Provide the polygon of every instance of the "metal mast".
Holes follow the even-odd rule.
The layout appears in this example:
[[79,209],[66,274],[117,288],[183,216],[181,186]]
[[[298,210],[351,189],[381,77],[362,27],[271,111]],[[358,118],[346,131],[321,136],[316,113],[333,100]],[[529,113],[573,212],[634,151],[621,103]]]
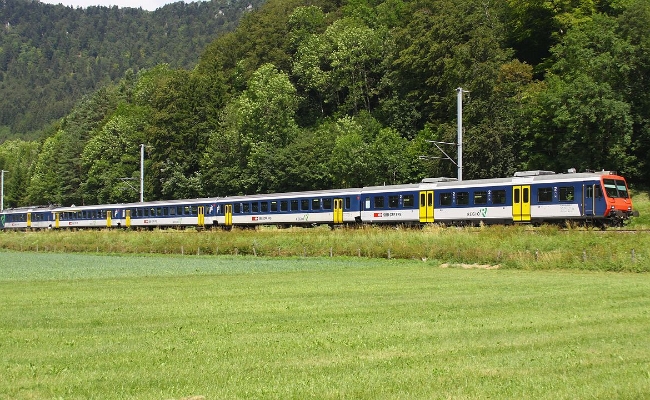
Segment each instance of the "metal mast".
[[144,153],[145,145],[141,143],[140,148],[140,198],[140,202],[144,202]]

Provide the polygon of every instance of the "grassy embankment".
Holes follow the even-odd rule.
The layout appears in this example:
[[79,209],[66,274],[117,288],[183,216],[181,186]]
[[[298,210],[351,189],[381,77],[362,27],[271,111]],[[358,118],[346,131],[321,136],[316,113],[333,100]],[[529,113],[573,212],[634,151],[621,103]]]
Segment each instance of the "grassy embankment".
[[252,231],[246,230],[198,232],[194,230],[178,231],[173,230],[137,231],[110,230],[94,231],[3,232],[0,236],[0,249],[22,251],[138,254],[149,253],[195,255],[253,255],[267,257],[283,256],[294,257],[325,257],[334,256],[436,260],[442,263],[487,264],[504,268],[543,269],[568,268],[620,271],[650,271],[650,232],[642,230],[650,228],[650,202],[646,192],[634,196],[635,206],[642,214],[627,227],[640,231],[629,233],[621,233],[614,229],[603,232],[598,230],[579,228],[560,229],[554,225],[533,229],[527,226],[494,226],[475,228],[450,228],[431,226],[421,230],[368,227],[361,229],[338,229],[332,231],[326,228],[280,230],[269,228]]
[[575,399],[586,398],[645,398],[650,396],[650,326],[647,322],[650,305],[650,275],[583,271],[540,271],[443,269],[431,262],[358,258],[313,258],[287,259],[252,257],[113,256],[80,254],[2,252],[0,267],[0,370],[0,399],[34,398],[99,399],[164,399],[202,396],[206,399],[269,398],[445,398],[468,399],[497,398]]

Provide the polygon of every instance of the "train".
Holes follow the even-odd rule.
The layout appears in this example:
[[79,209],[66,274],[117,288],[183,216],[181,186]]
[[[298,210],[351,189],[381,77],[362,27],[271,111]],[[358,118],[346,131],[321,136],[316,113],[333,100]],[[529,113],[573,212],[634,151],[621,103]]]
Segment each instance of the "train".
[[27,207],[3,210],[0,214],[0,230],[117,228],[140,229],[194,227],[198,229],[218,228],[229,229],[234,227],[251,228],[266,225],[279,227],[328,225],[332,227],[366,224],[381,225],[415,225],[437,224],[455,226],[472,226],[488,224],[529,224],[574,223],[602,227],[621,226],[630,218],[640,214],[634,209],[625,178],[612,171],[597,171],[556,173],[552,171],[519,171],[510,177],[459,181],[452,178],[425,178],[420,183],[325,190],[131,203],[95,205]]

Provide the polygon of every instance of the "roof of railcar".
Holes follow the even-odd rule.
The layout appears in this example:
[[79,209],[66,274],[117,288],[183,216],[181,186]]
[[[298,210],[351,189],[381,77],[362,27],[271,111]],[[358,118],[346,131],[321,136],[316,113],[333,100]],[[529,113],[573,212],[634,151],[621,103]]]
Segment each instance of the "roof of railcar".
[[438,182],[434,181],[429,181],[425,178],[420,186],[424,188],[452,188],[475,187],[514,184],[521,184],[541,182],[566,182],[599,179],[603,176],[617,176],[615,172],[611,171],[588,172],[576,173],[568,173],[558,174],[546,171],[526,171],[519,176],[485,179],[465,180],[461,181],[451,180],[447,180]]

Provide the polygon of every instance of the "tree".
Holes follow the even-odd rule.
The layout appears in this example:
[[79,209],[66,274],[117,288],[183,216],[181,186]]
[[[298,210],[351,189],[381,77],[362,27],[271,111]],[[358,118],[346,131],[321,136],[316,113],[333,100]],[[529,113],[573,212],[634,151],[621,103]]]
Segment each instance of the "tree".
[[552,50],[555,61],[545,81],[546,89],[540,92],[536,98],[530,121],[530,131],[534,136],[536,160],[531,164],[541,167],[547,166],[559,170],[574,167],[581,169],[608,169],[634,173],[634,159],[629,150],[631,145],[633,122],[630,105],[625,99],[629,89],[628,78],[632,49],[628,43],[616,33],[617,28],[616,19],[598,14],[591,21],[580,24],[569,31],[563,41]]
[[145,113],[140,113],[138,108],[123,109],[115,113],[96,136],[89,140],[81,156],[83,166],[87,171],[87,178],[82,187],[87,202],[96,204],[133,202],[138,200],[139,196],[138,184],[140,168],[139,145],[144,142]]
[[[218,114],[223,105],[225,88],[221,82],[201,74],[181,70],[177,70],[170,74],[164,71],[156,78],[155,88],[149,97],[150,113],[150,123],[145,128],[146,143],[149,147],[150,173],[151,195],[155,198],[180,198],[182,194],[189,194],[189,198],[204,195],[202,187],[184,181],[180,176],[188,178],[200,174],[201,158],[208,145],[210,131],[215,131],[218,124]],[[189,187],[194,189],[188,193]]]
[[322,35],[313,35],[303,40],[294,59],[293,72],[307,92],[318,97],[322,112],[325,113],[325,106],[329,104],[339,108],[340,113],[353,115],[363,110],[372,111],[376,104],[378,92],[377,88],[381,74],[381,62],[383,58],[383,44],[385,39],[380,32],[374,30],[353,19],[336,20]]
[[219,128],[211,131],[208,147],[203,158],[203,167],[215,174],[207,180],[206,187],[225,194],[240,193],[253,193],[266,191],[275,186],[271,160],[277,156],[277,151],[290,143],[298,132],[294,118],[298,103],[296,91],[285,72],[278,71],[272,64],[265,64],[254,73],[248,83],[248,88],[239,96],[226,105],[223,111]]
[[4,188],[4,206],[8,208],[28,205],[27,192],[27,188],[29,184],[31,169],[35,162],[38,156],[39,146],[38,142],[27,142],[20,140],[7,141],[0,145],[0,169],[7,171],[5,175]]

